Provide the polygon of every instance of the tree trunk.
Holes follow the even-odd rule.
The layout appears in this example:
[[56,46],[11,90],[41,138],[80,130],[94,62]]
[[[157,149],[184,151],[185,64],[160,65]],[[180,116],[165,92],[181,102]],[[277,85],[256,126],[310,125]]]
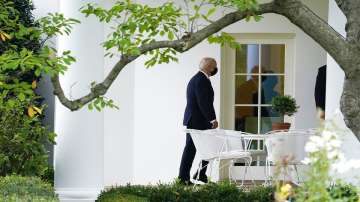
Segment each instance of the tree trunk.
[[352,131],[360,142],[360,61],[359,57],[360,53],[360,22],[359,18],[360,6],[360,0],[335,0],[339,7],[345,15],[347,19],[346,27],[345,27],[347,34],[347,41],[349,45],[351,52],[348,54],[346,54],[350,63],[342,64],[348,68],[343,68],[346,76],[344,83],[343,93],[341,99],[341,110],[344,116],[345,123]]
[[350,75],[345,78],[342,96],[341,99],[341,110],[344,116],[344,119],[346,124],[352,131],[358,139],[360,142],[360,70],[357,70]]

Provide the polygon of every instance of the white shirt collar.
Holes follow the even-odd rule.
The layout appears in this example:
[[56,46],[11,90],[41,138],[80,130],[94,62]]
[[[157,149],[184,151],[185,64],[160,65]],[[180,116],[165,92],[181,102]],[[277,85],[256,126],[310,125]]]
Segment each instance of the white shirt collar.
[[209,76],[202,70],[199,71],[202,72],[209,80]]

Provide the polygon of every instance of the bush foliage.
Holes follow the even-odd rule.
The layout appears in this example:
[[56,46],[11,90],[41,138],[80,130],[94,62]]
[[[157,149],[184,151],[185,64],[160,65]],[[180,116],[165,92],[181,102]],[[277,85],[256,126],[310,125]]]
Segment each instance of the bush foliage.
[[[261,186],[254,187],[249,190],[245,190],[227,182],[222,182],[220,183],[211,183],[200,186],[184,186],[176,183],[170,184],[159,184],[155,186],[144,186],[138,185],[130,186],[132,185],[114,187],[102,192],[97,201],[100,202],[274,202],[275,187],[267,186],[269,187]],[[357,188],[351,185],[340,183],[335,184],[327,189],[331,197],[330,201],[358,202],[359,198]],[[305,199],[300,196],[299,200],[296,193],[290,201],[304,201]],[[296,188],[295,192],[302,191],[302,189]]]
[[290,96],[286,95],[284,96],[277,96],[272,99],[272,108],[277,112],[283,115],[286,115],[291,116],[295,113],[296,113],[299,107],[296,103],[296,100]]
[[[11,174],[32,175],[42,176],[47,169],[47,163],[48,157],[47,152],[44,146],[45,143],[55,144],[54,140],[55,134],[50,132],[42,124],[42,112],[45,106],[41,104],[42,98],[36,94],[37,83],[41,76],[35,74],[34,67],[39,65],[36,60],[31,60],[31,54],[39,52],[41,45],[41,39],[40,35],[30,34],[29,30],[33,30],[39,25],[34,20],[31,13],[33,6],[31,0],[0,0],[0,25],[0,111],[0,175],[3,176]],[[17,55],[23,56],[30,60],[20,60],[15,59]]]
[[1,95],[0,102],[0,123],[1,127],[0,132],[0,175],[3,176],[15,173],[28,176],[37,175],[39,176],[44,174],[48,167],[47,163],[48,155],[44,143],[48,142],[54,144],[55,134],[47,131],[45,127],[43,127],[38,117],[29,117],[24,111],[27,107],[27,101],[22,102],[18,100],[13,100],[13,99],[5,101]]
[[153,202],[160,202],[164,201],[169,202],[251,202],[249,201],[267,202],[274,201],[272,194],[274,190],[272,187],[266,187],[260,186],[247,191],[240,189],[235,185],[227,182],[223,182],[218,184],[214,183],[210,183],[202,186],[184,186],[176,183],[172,184],[161,184],[154,186],[129,186],[131,185],[116,187],[112,188],[102,193],[101,194],[98,199],[99,202],[118,202],[125,201],[126,197],[136,197],[135,202],[140,202],[144,201]]
[[29,202],[27,201],[36,202],[40,201],[53,202],[59,202],[58,198],[55,193],[53,188],[50,184],[43,182],[40,178],[34,177],[24,177],[12,175],[13,176],[0,177],[0,201],[13,202]]

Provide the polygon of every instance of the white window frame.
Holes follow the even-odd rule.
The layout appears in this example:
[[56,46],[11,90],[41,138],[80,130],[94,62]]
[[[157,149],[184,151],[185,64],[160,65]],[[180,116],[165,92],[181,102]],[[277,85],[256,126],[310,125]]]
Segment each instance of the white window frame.
[[[249,75],[249,73],[235,73],[235,62],[236,50],[225,45],[221,50],[221,102],[220,125],[222,128],[234,130],[235,106],[254,106],[258,107],[258,115],[261,111],[261,106],[266,106],[258,101],[258,104],[235,104],[235,79],[236,75]],[[296,34],[285,34],[281,33],[277,34],[269,33],[260,34],[256,33],[257,34],[230,34],[241,44],[285,44],[285,59],[284,72],[283,74],[277,73],[270,75],[284,75],[284,94],[294,96],[295,92],[294,60],[295,50],[294,39]],[[292,123],[293,128],[295,125],[294,118],[284,117],[285,121]],[[261,119],[258,117],[258,134],[260,131],[261,123]],[[267,75],[260,72],[257,74],[252,75]],[[261,82],[259,82],[259,89],[261,89]],[[261,50],[259,53],[259,58],[261,58]],[[261,67],[261,59],[259,62]],[[260,100],[260,92],[258,95]]]

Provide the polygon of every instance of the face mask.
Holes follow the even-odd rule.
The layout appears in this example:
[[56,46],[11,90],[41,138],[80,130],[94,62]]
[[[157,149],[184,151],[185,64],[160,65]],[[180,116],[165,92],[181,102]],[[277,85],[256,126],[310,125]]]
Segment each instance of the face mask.
[[218,68],[217,67],[212,71],[210,73],[211,76],[217,75],[215,74],[218,72]]

